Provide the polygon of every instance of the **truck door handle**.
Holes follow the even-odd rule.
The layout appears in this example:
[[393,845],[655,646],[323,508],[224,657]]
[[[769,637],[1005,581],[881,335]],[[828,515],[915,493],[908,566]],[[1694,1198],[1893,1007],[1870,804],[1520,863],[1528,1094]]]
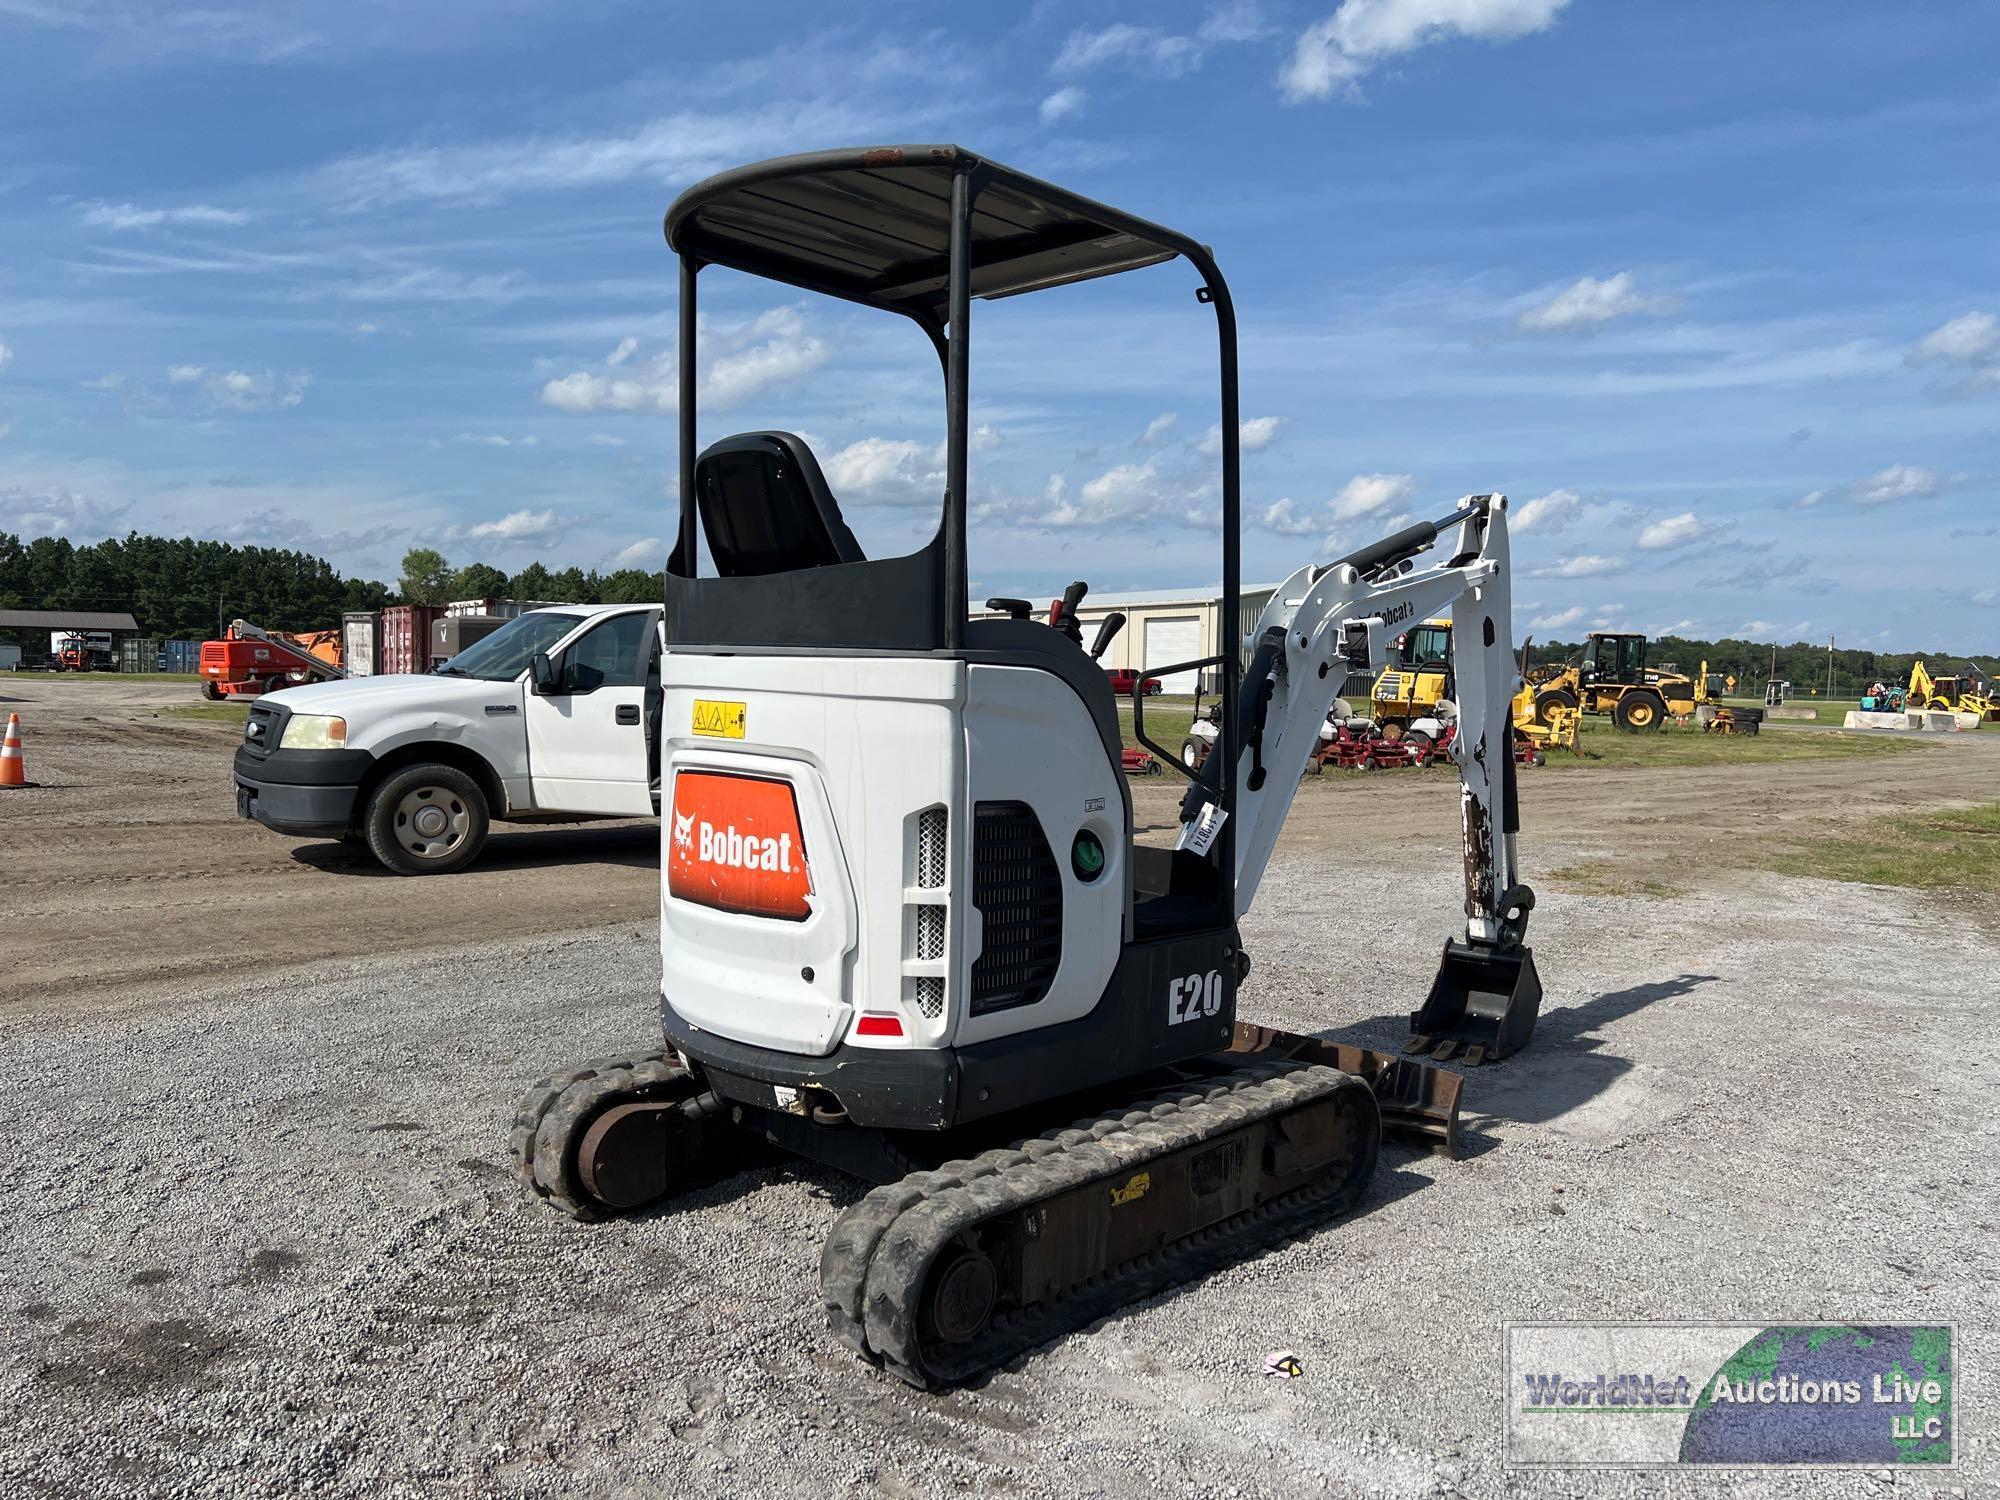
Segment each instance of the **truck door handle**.
[[615,715],[616,724],[635,726],[641,722],[641,713],[639,705],[625,704],[616,706]]

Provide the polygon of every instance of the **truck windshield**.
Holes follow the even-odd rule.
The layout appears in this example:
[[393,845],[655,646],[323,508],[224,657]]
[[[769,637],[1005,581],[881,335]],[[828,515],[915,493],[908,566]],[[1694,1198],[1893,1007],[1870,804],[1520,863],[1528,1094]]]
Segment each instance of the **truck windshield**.
[[452,657],[443,670],[446,675],[459,675],[495,681],[512,681],[527,669],[534,653],[547,650],[581,623],[578,616],[566,613],[533,612],[522,615]]

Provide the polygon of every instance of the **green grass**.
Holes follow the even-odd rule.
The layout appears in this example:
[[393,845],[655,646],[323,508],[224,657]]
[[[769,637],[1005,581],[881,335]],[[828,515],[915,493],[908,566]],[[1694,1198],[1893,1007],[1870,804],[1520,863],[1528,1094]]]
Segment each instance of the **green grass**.
[[1804,840],[1791,840],[1765,848],[1737,846],[1758,867],[1785,874],[1847,882],[2000,894],[2000,802],[1880,823],[1867,838],[1845,833]]
[[93,682],[122,682],[145,683],[157,682],[196,683],[202,680],[198,674],[155,672],[128,673],[99,671],[86,673],[69,673],[37,672],[12,674],[15,680],[31,680],[39,684],[48,683],[87,684]]
[[[1190,696],[1161,694],[1149,697],[1145,702],[1144,718],[1147,735],[1154,743],[1166,747],[1177,759],[1181,744],[1187,737],[1194,721],[1194,699]],[[1134,734],[1132,703],[1129,696],[1122,696],[1117,701],[1120,730],[1124,745],[1139,749],[1139,743]],[[1204,704],[1214,700],[1204,698]]]
[[242,724],[246,720],[249,702],[203,702],[167,706],[159,711],[159,716],[188,720]]
[[1905,753],[1915,748],[1913,741],[1828,730],[1804,734],[1785,734],[1769,728],[1757,735],[1714,735],[1670,725],[1651,734],[1628,734],[1618,730],[1608,718],[1584,718],[1579,741],[1580,756],[1559,750],[1548,752],[1550,768],[1634,766],[1692,766],[1722,764],[1756,764],[1814,759]]
[[1583,894],[1670,899],[1683,894],[1683,888],[1653,877],[1633,878],[1630,872],[1607,860],[1586,860],[1547,871],[1547,880],[1561,889]]

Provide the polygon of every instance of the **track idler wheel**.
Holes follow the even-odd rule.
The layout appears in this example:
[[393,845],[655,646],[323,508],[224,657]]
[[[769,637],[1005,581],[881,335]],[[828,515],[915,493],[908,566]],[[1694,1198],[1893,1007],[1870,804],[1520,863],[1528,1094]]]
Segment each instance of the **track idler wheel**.
[[588,1221],[633,1212],[661,1199],[686,1179],[702,1152],[706,1123],[715,1103],[674,1060],[657,1054],[598,1060],[540,1081],[521,1101],[507,1147],[517,1179],[534,1196],[576,1219]]

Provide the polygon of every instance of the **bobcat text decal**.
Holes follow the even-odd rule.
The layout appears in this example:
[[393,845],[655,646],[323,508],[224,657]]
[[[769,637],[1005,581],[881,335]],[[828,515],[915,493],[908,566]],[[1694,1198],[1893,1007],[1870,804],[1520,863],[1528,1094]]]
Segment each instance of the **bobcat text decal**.
[[667,859],[669,893],[674,897],[732,912],[802,921],[810,914],[810,880],[793,788],[787,781],[684,770],[674,777],[672,833]]

